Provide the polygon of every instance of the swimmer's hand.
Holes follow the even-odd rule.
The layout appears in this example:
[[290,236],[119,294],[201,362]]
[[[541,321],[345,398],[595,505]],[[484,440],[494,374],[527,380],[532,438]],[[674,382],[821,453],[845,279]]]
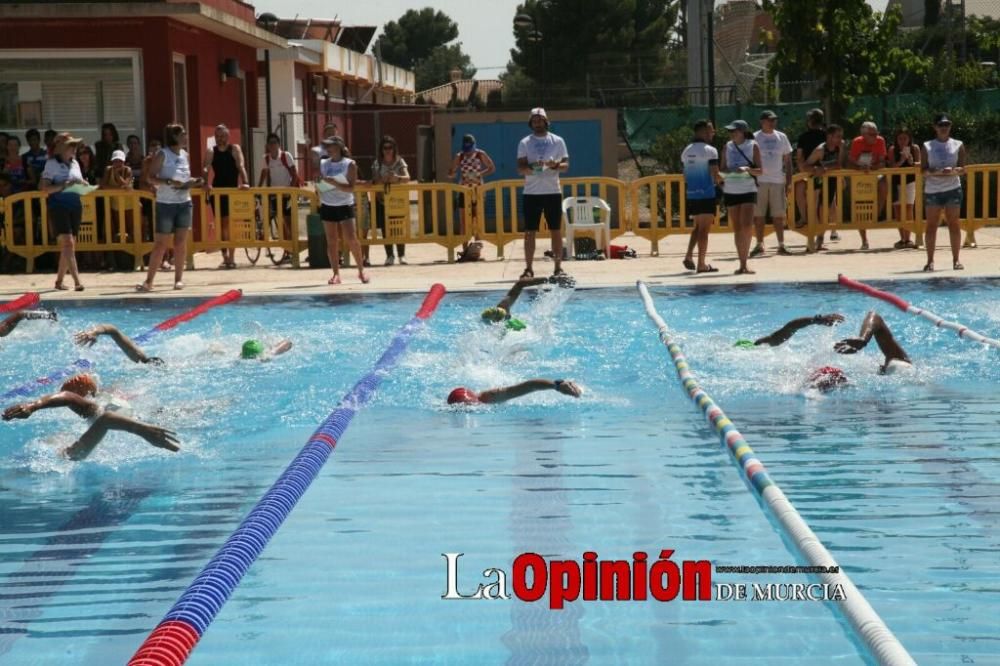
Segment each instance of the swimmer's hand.
[[91,347],[95,344],[100,335],[106,332],[103,326],[98,326],[86,331],[80,331],[74,335],[74,342],[80,346]]
[[853,354],[865,347],[867,343],[863,338],[857,337],[853,338],[847,338],[835,343],[834,348],[835,351],[841,354]]
[[833,326],[844,321],[844,317],[842,315],[835,313],[831,313],[833,314],[817,315],[812,319],[814,324],[829,326]]
[[179,442],[174,432],[160,427],[140,423],[136,423],[133,428],[133,433],[143,438],[153,446],[175,452],[180,450],[177,445]]
[[24,404],[15,405],[5,410],[2,417],[4,421],[8,421],[16,419],[27,419],[33,414],[34,410],[31,403],[22,403]]
[[578,398],[582,395],[582,391],[576,384],[571,381],[557,381],[555,384],[555,389],[562,394]]
[[547,281],[552,284],[556,284],[565,288],[575,288],[576,284],[576,279],[567,274],[563,273],[564,274],[554,275],[548,278]]

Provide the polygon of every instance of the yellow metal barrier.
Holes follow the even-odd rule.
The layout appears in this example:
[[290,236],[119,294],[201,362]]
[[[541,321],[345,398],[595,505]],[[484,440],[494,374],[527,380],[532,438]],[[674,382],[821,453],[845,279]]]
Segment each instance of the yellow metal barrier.
[[[432,243],[446,248],[449,262],[454,262],[456,249],[473,236],[472,212],[475,206],[473,189],[450,183],[404,183],[388,185],[359,185],[355,189],[358,222],[356,226],[359,241],[366,246],[374,245]],[[467,221],[463,228],[462,221],[463,215]]]
[[1000,226],[1000,165],[974,165],[966,168],[965,188],[966,204],[963,225],[966,231],[965,247],[976,247],[975,230],[987,226]]
[[[188,268],[193,270],[193,255],[197,252],[208,252],[226,249],[270,248],[283,250],[291,256],[293,269],[300,266],[299,254],[303,248],[299,238],[299,223],[298,206],[300,197],[308,198],[313,211],[318,210],[316,194],[311,190],[295,188],[256,188],[252,189],[216,188],[207,193],[203,189],[192,190],[193,209],[192,236],[188,243]],[[270,223],[272,217],[279,222],[272,229]],[[289,215],[285,214],[285,208],[290,208]]]
[[[152,202],[152,194],[127,190],[100,190],[81,198],[83,207],[80,230],[75,247],[78,252],[97,251],[120,251],[132,255],[136,269],[142,266],[143,256],[151,250],[152,244],[143,230],[143,201]],[[6,226],[3,242],[8,252],[25,259],[28,273],[34,272],[35,260],[43,254],[60,251],[48,216],[47,195],[40,192],[24,192],[6,198],[3,203]],[[151,202],[145,209],[152,211]]]

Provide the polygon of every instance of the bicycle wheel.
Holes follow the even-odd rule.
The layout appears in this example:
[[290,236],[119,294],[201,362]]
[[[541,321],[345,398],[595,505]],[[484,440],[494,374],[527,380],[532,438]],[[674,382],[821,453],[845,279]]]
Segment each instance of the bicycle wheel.
[[[255,213],[255,236],[257,240],[263,240],[263,225],[261,217],[260,206],[258,201]],[[248,247],[244,249],[248,261],[255,266],[260,256],[260,247]]]
[[[288,255],[284,248],[277,251],[269,247],[266,252],[267,256],[276,267],[288,261],[287,257]],[[270,240],[276,240],[279,238],[278,223],[276,216],[272,215],[270,219]]]

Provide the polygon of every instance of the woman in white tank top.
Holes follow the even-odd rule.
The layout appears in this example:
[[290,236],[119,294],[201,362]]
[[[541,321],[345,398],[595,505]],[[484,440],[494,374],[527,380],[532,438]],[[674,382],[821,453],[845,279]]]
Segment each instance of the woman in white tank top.
[[924,143],[923,181],[924,203],[926,218],[925,242],[927,262],[923,270],[929,272],[934,270],[934,258],[938,225],[942,212],[948,227],[954,270],[960,270],[964,268],[959,259],[961,244],[960,213],[963,196],[961,177],[965,173],[966,153],[963,143],[950,136],[952,122],[945,114],[939,114],[934,121],[936,138]]
[[339,254],[340,234],[344,239],[356,261],[360,282],[367,284],[370,279],[364,271],[362,251],[357,236],[355,224],[355,196],[353,190],[358,180],[356,163],[350,157],[350,153],[342,138],[336,136],[325,140],[323,144],[327,152],[327,157],[322,159],[320,167],[320,183],[322,183],[320,216],[324,223],[324,228],[327,241],[327,252],[334,275],[327,281],[329,285],[341,284]]

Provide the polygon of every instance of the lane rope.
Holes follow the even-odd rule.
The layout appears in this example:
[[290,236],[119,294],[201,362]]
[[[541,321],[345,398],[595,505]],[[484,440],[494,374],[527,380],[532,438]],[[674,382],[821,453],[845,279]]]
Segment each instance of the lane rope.
[[760,498],[788,540],[793,544],[800,557],[812,567],[838,567],[838,573],[813,574],[823,583],[842,586],[845,598],[834,601],[854,631],[857,638],[868,650],[878,663],[884,666],[915,666],[915,661],[848,577],[771,477],[763,464],[725,413],[698,384],[679,345],[673,340],[667,325],[657,312],[646,285],[640,279],[637,286],[648,316],[657,327],[660,339],[668,350],[673,360],[679,380],[693,402],[700,408],[739,468],[747,483]]
[[40,302],[40,297],[38,293],[34,292],[29,292],[7,303],[0,304],[0,314],[12,313],[36,305]]
[[[132,339],[138,344],[144,344],[161,332],[169,330],[204,313],[212,308],[234,302],[242,297],[242,290],[234,289],[204,302],[189,311],[170,318]],[[0,395],[0,401],[16,398],[29,397],[42,387],[52,385],[81,371],[93,368],[93,363],[85,359],[77,359],[68,366],[54,371],[44,376],[27,382]]]
[[893,305],[903,311],[923,318],[940,328],[944,328],[955,331],[960,338],[988,345],[1000,349],[1000,340],[987,337],[958,322],[948,321],[928,310],[911,305],[909,302],[890,292],[883,291],[861,282],[849,278],[840,273],[838,280],[840,285],[874,298],[882,300]]
[[421,307],[411,320],[399,330],[370,372],[360,379],[314,433],[290,464],[196,577],[129,661],[129,666],[179,666],[187,660],[191,652],[246,573],[318,474],[357,412],[367,405],[384,377],[398,364],[410,341],[434,312],[445,294],[444,286],[436,283],[427,294]]

